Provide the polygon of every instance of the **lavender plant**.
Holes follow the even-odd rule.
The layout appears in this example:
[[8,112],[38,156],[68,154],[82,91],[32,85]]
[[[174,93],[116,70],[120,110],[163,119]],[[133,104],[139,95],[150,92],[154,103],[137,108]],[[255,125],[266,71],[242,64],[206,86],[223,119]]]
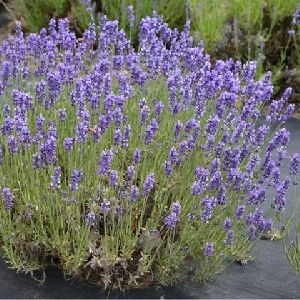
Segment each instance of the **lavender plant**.
[[[293,111],[294,105],[285,106],[292,89],[288,89],[279,100],[273,100],[268,115],[261,124],[260,109],[272,96],[271,74],[267,73],[261,81],[255,81],[256,62],[249,62],[243,65],[231,59],[212,63],[200,44],[194,46],[189,21],[182,32],[168,27],[159,16],[148,17],[141,20],[139,27],[139,51],[135,50],[116,21],[109,21],[103,15],[98,30],[93,22],[85,32],[83,41],[79,42],[69,28],[67,19],[51,20],[48,28],[24,37],[18,22],[15,37],[3,42],[0,52],[1,56],[0,177],[1,198],[0,207],[0,239],[2,255],[18,270],[29,272],[43,269],[55,259],[67,275],[83,276],[106,287],[128,287],[157,281],[165,285],[192,275],[197,279],[204,281],[221,271],[228,263],[247,256],[256,239],[273,229],[272,217],[279,215],[285,207],[290,178],[280,176],[280,168],[287,156],[289,133],[283,126]],[[276,194],[273,200],[266,197],[273,188]],[[265,213],[260,206],[267,201],[269,208]]]

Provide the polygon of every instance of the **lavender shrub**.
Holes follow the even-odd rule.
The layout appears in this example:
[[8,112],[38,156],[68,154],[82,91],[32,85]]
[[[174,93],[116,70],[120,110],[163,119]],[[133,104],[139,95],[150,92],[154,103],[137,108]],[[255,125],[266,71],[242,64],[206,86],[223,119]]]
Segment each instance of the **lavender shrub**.
[[[102,283],[105,288],[139,285],[156,281],[165,284],[184,279],[191,270],[198,280],[205,280],[221,271],[228,262],[246,257],[255,240],[272,229],[272,216],[280,214],[286,203],[285,195],[291,182],[290,178],[280,176],[280,168],[287,156],[289,133],[283,126],[293,111],[293,105],[286,106],[291,90],[287,90],[279,100],[272,101],[269,113],[263,124],[259,124],[260,108],[272,98],[271,73],[259,81],[255,80],[256,62],[249,62],[245,65],[233,60],[211,62],[200,44],[194,46],[188,22],[182,32],[168,27],[159,16],[148,17],[142,20],[139,27],[139,50],[135,51],[123,30],[118,30],[118,21],[109,21],[103,15],[98,31],[92,23],[80,43],[69,29],[67,19],[51,20],[48,28],[25,38],[18,22],[15,37],[4,41],[0,49],[1,76],[0,157],[0,187],[2,192],[0,206],[0,238],[2,255],[8,259],[14,268],[28,272],[46,267],[46,262],[56,257],[65,273],[76,276],[85,275],[90,281]],[[266,200],[270,209],[267,217],[260,207]],[[298,155],[294,155],[292,173],[296,172]],[[268,192],[273,189],[276,193],[274,199],[267,199]]]

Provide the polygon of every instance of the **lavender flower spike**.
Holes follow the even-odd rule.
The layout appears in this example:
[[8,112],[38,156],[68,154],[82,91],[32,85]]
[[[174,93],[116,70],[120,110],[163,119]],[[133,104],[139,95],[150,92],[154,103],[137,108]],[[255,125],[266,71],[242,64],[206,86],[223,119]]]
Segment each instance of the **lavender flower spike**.
[[128,14],[129,26],[131,30],[134,26],[135,17],[134,13],[134,9],[132,5],[129,5],[127,10]]
[[155,177],[154,173],[150,173],[147,177],[144,183],[143,189],[144,195],[145,197],[149,196],[151,191],[153,190],[155,182]]
[[294,153],[291,160],[290,167],[290,175],[296,175],[298,171],[299,167],[300,155],[299,153]]
[[60,188],[61,178],[61,167],[59,166],[54,168],[54,172],[52,176],[51,177],[51,185],[52,189],[58,189]]
[[13,196],[9,188],[5,187],[4,189],[3,187],[2,194],[3,198],[6,209],[10,210],[12,209],[14,204],[13,201]]
[[95,225],[96,217],[94,212],[89,212],[86,218],[86,222],[88,226],[92,226]]
[[83,179],[83,175],[82,171],[78,169],[74,169],[72,173],[71,178],[70,188],[72,192],[76,192],[79,188],[79,181],[80,183]]
[[213,243],[209,242],[210,243],[206,243],[204,250],[204,255],[208,257],[211,257],[213,254],[214,247]]
[[170,213],[172,214],[167,215],[164,221],[165,226],[169,229],[173,229],[175,228],[178,221],[178,218],[176,214],[174,213]]
[[100,205],[100,209],[102,213],[106,213],[109,212],[110,208],[110,201],[105,200],[103,201],[102,201]]

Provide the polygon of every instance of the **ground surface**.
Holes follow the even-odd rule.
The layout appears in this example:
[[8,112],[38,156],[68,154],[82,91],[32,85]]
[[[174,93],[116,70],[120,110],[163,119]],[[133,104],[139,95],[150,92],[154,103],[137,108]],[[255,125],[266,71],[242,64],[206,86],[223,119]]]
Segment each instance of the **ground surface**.
[[[214,280],[204,285],[195,283],[181,284],[166,288],[158,287],[152,287],[141,290],[133,290],[127,293],[115,292],[108,294],[93,286],[88,285],[86,282],[81,282],[74,280],[65,280],[62,274],[57,270],[53,268],[48,270],[45,284],[41,286],[28,275],[18,274],[13,270],[8,269],[4,261],[0,259],[0,298],[107,298],[154,298],[158,299],[162,297],[166,298],[300,298],[300,276],[295,274],[289,265],[284,253],[281,241],[260,240],[257,244],[253,252],[256,259],[244,266],[235,263],[231,265],[221,274]],[[290,152],[300,152],[300,120],[293,119],[288,122],[286,127],[291,131],[291,141],[289,147]],[[290,191],[288,210],[300,200],[300,186],[297,186],[295,190]]]

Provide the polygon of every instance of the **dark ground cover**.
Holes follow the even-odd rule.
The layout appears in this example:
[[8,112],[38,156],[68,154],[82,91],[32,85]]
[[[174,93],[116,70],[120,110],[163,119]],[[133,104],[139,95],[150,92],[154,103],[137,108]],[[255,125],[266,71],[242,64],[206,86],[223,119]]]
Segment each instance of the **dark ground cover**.
[[300,277],[293,272],[286,259],[282,248],[281,241],[259,241],[254,253],[256,259],[245,266],[235,263],[230,266],[214,280],[205,284],[179,284],[169,287],[161,287],[157,286],[144,289],[136,289],[125,293],[119,292],[111,292],[110,294],[86,283],[75,280],[64,280],[64,276],[56,269],[52,268],[47,271],[47,278],[45,283],[42,287],[28,275],[16,274],[14,270],[9,270],[2,259],[0,263],[0,298],[57,298],[75,298],[79,299],[98,298],[114,298],[118,299],[127,298],[139,299],[140,298],[153,298],[158,299],[162,297],[166,299],[173,298],[182,299],[191,298],[195,299],[200,298],[286,298],[288,299],[300,297]]
[[[3,259],[0,262],[0,298],[75,298],[79,299],[94,298],[157,298],[216,298],[300,298],[300,276],[295,273],[291,268],[285,256],[281,241],[259,240],[252,254],[256,258],[245,266],[235,263],[229,266],[223,273],[219,275],[212,281],[205,284],[193,283],[183,283],[168,287],[153,286],[145,289],[136,289],[125,293],[116,291],[108,293],[88,284],[88,283],[72,279],[65,280],[63,274],[58,270],[54,268],[49,268],[46,273],[47,277],[44,285],[41,286],[28,275],[18,274],[15,271],[8,268]],[[300,120],[292,119],[287,122],[286,127],[291,133],[291,140],[289,146],[289,153],[300,151]],[[287,215],[291,209],[300,199],[300,189],[298,185],[295,190],[291,188],[288,198]]]

